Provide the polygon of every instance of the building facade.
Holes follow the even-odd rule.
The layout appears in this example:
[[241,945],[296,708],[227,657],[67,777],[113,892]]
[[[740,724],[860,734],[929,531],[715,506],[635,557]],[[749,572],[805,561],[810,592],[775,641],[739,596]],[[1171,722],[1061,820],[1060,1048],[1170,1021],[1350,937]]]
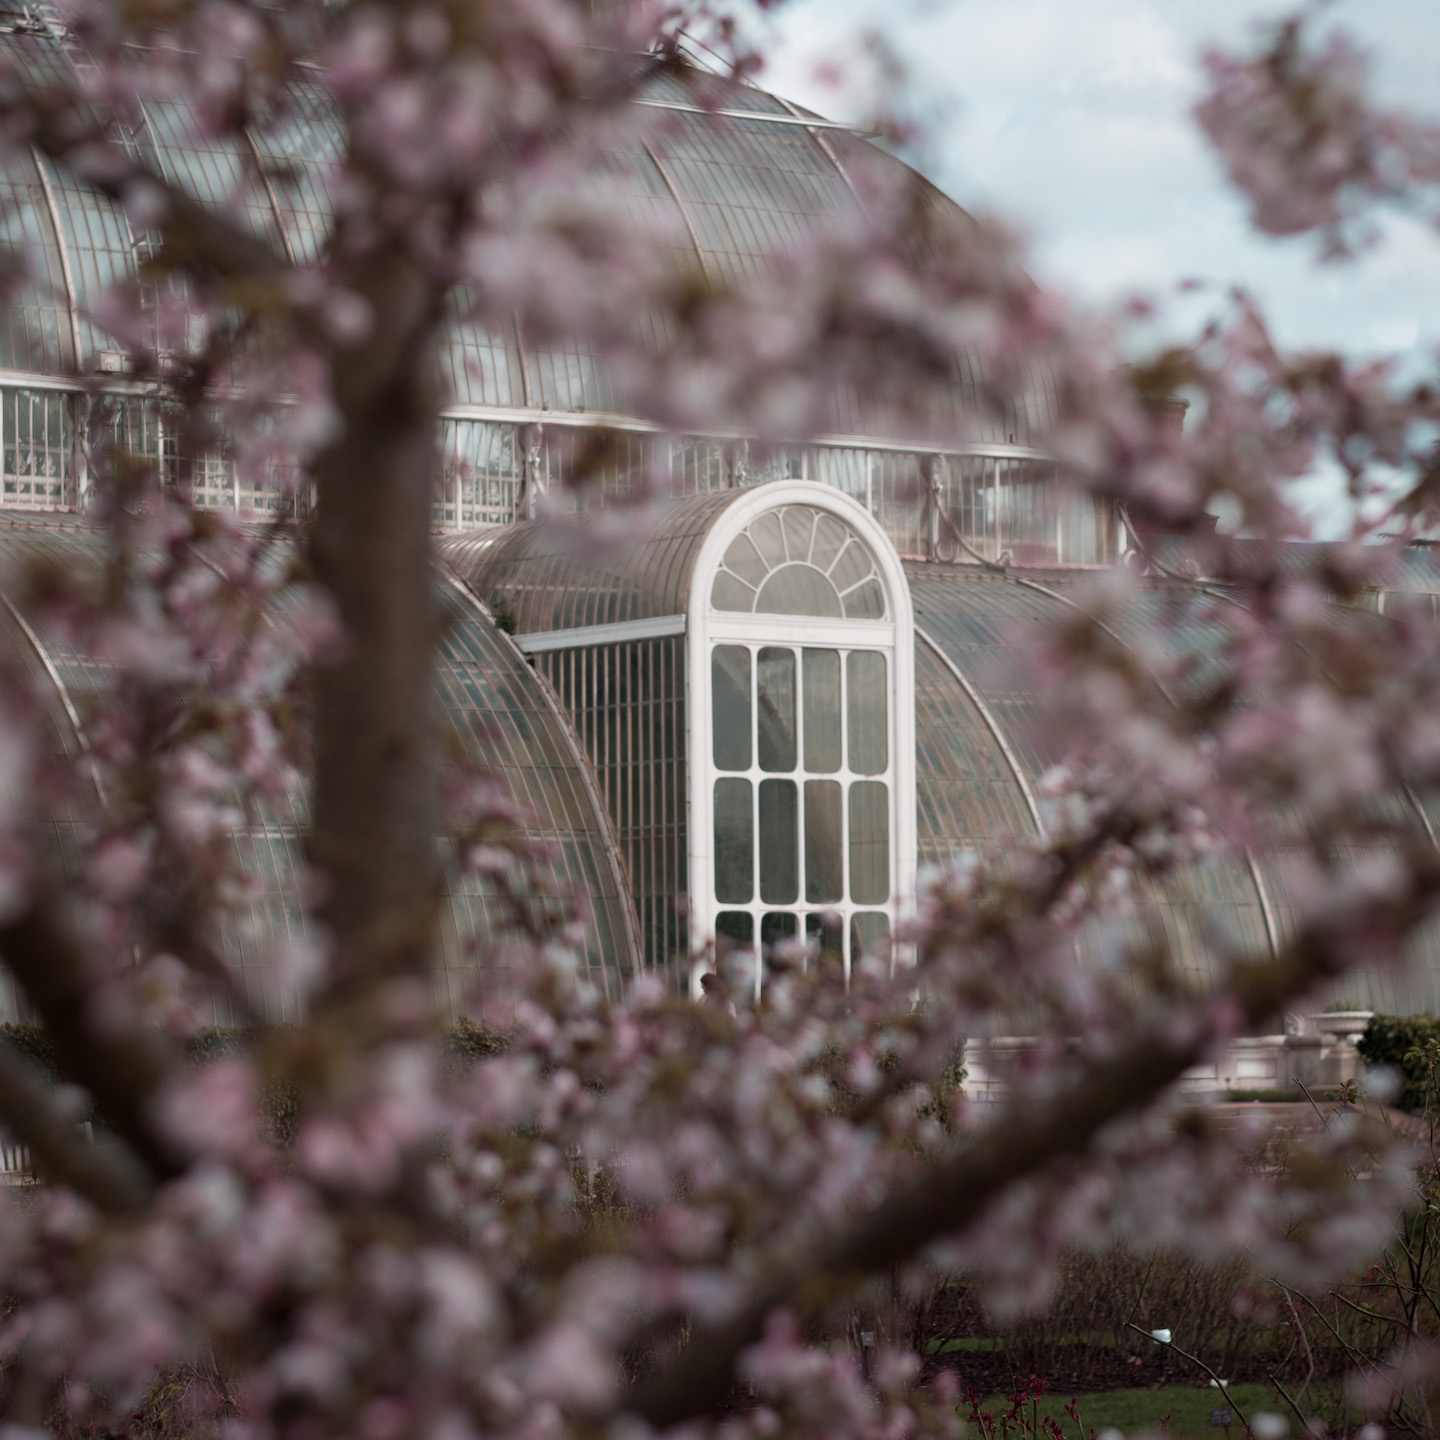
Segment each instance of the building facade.
[[[1108,507],[1062,487],[1038,442],[1054,413],[1050,379],[1041,373],[1002,415],[986,409],[982,368],[963,353],[930,407],[933,422],[901,432],[854,396],[836,392],[821,436],[763,452],[743,435],[663,435],[628,411],[597,354],[529,343],[517,325],[481,327],[459,293],[443,364],[448,397],[437,438],[444,460],[433,512],[449,613],[436,686],[451,741],[492,764],[524,807],[530,834],[557,854],[552,887],[592,897],[586,961],[593,982],[613,992],[643,971],[685,987],[712,943],[749,964],[747,985],[762,994],[767,946],[802,940],[841,974],[888,940],[924,866],[1043,830],[1036,784],[1051,763],[1029,725],[1043,698],[1015,655],[1015,633],[1071,615],[1096,575],[1120,559],[1124,533]],[[66,567],[98,564],[97,537],[83,518],[96,453],[117,443],[172,475],[176,462],[165,393],[138,385],[94,316],[106,289],[135,275],[150,243],[111,202],[76,182],[40,153],[19,148],[0,165],[0,239],[29,253],[33,271],[0,323],[0,618],[53,690],[63,743],[81,748],[105,673],[24,612],[12,576],[37,557]],[[753,89],[734,87],[718,117],[679,76],[665,75],[637,102],[666,117],[655,138],[618,143],[604,177],[638,225],[676,236],[677,260],[720,282],[756,274],[827,218],[860,204],[855,167],[901,165],[845,129]],[[318,257],[329,220],[328,188],[343,139],[322,90],[299,88],[288,116],[247,136],[249,155],[207,139],[180,106],[145,100],[123,142],[173,184],[215,205],[239,199],[252,226],[298,263]],[[1204,983],[1218,937],[1254,949],[1281,944],[1287,921],[1282,867],[1273,856],[1199,864],[1156,901],[1150,918],[1184,968]],[[273,961],[278,941],[298,932],[304,794],[235,835],[257,896],[222,942],[255,1005],[280,1020],[295,1008]],[[586,435],[601,425],[615,436],[600,492],[658,472],[672,491],[642,543],[610,555],[576,548],[563,527],[533,521],[538,497],[570,480]],[[451,895],[435,980],[445,1010],[461,1014],[505,965],[503,903],[482,877],[469,877]],[[1184,618],[1185,590],[1160,578],[1143,585],[1116,638],[1143,655],[1148,636],[1202,651],[1216,637]],[[1359,1008],[1440,1008],[1440,960],[1425,952],[1408,974],[1359,977],[1346,999]],[[275,504],[271,490],[238,472],[221,446],[194,479],[198,504],[262,516]],[[66,37],[50,26],[0,17],[0,42],[14,62],[40,72],[77,63]],[[1144,937],[1097,926],[1084,942],[1097,954]],[[973,223],[937,190],[919,190],[944,225]],[[1419,561],[1414,589],[1432,585]]]

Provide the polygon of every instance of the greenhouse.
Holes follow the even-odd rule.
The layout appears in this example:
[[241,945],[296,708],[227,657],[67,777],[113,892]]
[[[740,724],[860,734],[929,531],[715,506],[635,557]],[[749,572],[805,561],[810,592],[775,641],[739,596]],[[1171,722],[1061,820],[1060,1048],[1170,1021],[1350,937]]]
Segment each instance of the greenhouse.
[[[443,471],[433,514],[450,615],[436,683],[452,742],[484,753],[524,807],[531,837],[554,848],[554,892],[589,895],[588,973],[611,992],[643,971],[692,987],[713,945],[748,964],[746,984],[762,995],[768,948],[797,939],[844,975],[863,953],[884,949],[925,867],[1043,829],[1037,782],[1053,760],[1037,748],[1029,723],[1042,697],[1012,655],[1011,637],[1072,613],[1096,575],[1122,560],[1127,538],[1113,510],[1056,483],[1054,463],[1034,444],[1054,411],[1048,376],[1034,374],[1024,401],[997,418],[980,403],[984,374],[963,354],[924,423],[902,432],[848,394],[833,394],[826,433],[778,450],[737,435],[664,435],[627,411],[597,355],[530,344],[516,323],[497,333],[477,326],[458,294],[444,362]],[[29,252],[33,273],[0,323],[0,570],[10,575],[38,555],[64,566],[95,564],[96,535],[84,521],[91,456],[116,439],[169,475],[177,462],[163,394],[140,385],[94,317],[99,296],[143,262],[147,243],[115,205],[22,148],[0,170],[4,241]],[[718,279],[756,274],[828,216],[859,204],[853,167],[901,165],[851,132],[756,89],[733,87],[718,115],[674,75],[662,76],[637,101],[666,115],[662,137],[614,153],[608,177],[637,225],[682,237],[683,261]],[[173,104],[143,101],[125,143],[171,182],[209,204],[241,192],[252,227],[297,262],[317,256],[328,221],[327,179],[342,139],[321,90],[299,90],[286,123],[254,131],[251,157],[201,139],[193,118]],[[1253,950],[1281,944],[1288,916],[1274,857],[1198,865],[1155,906],[1172,953],[1202,982],[1218,937]],[[255,1006],[281,1020],[294,1008],[274,965],[275,940],[297,928],[303,794],[236,838],[258,896],[224,943]],[[586,435],[600,425],[623,438],[607,461],[616,490],[642,471],[663,476],[670,490],[642,544],[611,556],[577,552],[563,527],[534,520],[541,497],[565,483]],[[451,897],[435,982],[443,1008],[456,1015],[505,967],[500,902],[481,879],[464,879]],[[4,600],[5,623],[52,688],[65,744],[84,747],[88,700],[105,684],[101,669],[23,612],[14,595]],[[1347,999],[1382,1009],[1440,1007],[1440,954],[1408,973],[1356,981]],[[1116,637],[1137,646],[1164,610],[1167,641],[1205,650],[1204,626],[1174,623],[1184,587],[1150,578]],[[202,505],[260,517],[276,502],[220,452],[204,461],[195,497]],[[39,69],[74,64],[63,36],[27,21],[0,36],[17,63]],[[928,186],[923,195],[946,225],[972,224],[960,208]],[[1440,591],[1427,555],[1416,557],[1407,588]],[[1120,942],[1097,928],[1095,953]]]

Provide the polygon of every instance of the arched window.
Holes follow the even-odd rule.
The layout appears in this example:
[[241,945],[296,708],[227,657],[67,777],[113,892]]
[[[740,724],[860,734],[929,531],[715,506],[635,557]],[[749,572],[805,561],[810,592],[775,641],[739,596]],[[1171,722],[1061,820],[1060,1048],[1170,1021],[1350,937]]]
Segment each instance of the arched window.
[[904,576],[883,534],[848,498],[817,496],[816,487],[785,484],[759,487],[723,517],[697,573],[691,630],[694,651],[692,725],[692,917],[696,938],[713,935],[720,946],[763,956],[784,940],[811,940],[822,959],[846,974],[859,955],[876,950],[891,930],[897,896],[913,881],[914,790],[910,630]]
[[869,548],[839,518],[808,506],[794,505],[760,515],[729,544],[712,586],[711,603],[715,610],[810,617],[885,618],[885,596]]

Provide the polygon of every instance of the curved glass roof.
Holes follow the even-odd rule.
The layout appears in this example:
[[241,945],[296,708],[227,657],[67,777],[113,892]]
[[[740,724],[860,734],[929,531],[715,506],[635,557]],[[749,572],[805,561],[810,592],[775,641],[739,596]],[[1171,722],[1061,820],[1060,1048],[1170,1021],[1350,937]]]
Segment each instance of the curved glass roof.
[[[1053,627],[1067,609],[1067,598],[1007,577],[986,575],[965,567],[907,564],[918,632],[964,676],[1005,736],[1020,773],[1032,785],[1060,757],[1047,753],[1037,732],[1043,704],[1034,668],[1025,664],[1021,648],[1013,643],[1018,629]],[[1211,976],[1214,953],[1235,947],[1261,952],[1269,947],[1262,895],[1245,859],[1220,855],[1186,868],[1161,890],[1148,894],[1144,920],[1090,924],[1085,948],[1101,954],[1119,944],[1137,947],[1162,938],[1179,967],[1203,982]],[[979,736],[973,704],[965,722],[983,749],[992,749],[989,735]],[[1032,821],[1011,832],[1034,831]],[[1020,792],[1020,778],[1013,770],[1015,794]],[[926,645],[917,644],[917,661]]]
[[[940,860],[960,845],[991,844],[997,834],[1033,831],[1019,805],[1020,782],[1012,768],[1009,785],[984,778],[1000,771],[1003,758],[974,705],[933,688],[936,668],[926,653],[932,646],[963,674],[1004,735],[1021,773],[1032,782],[1054,761],[1036,738],[1042,700],[1033,672],[1027,670],[1013,641],[1018,630],[1056,622],[1094,579],[1077,575],[1074,584],[1048,573],[1044,589],[1020,576],[999,577],[965,567],[907,564],[917,625],[917,730],[921,857]],[[1262,953],[1270,945],[1266,913],[1280,941],[1293,931],[1294,918],[1287,893],[1287,853],[1307,829],[1303,814],[1279,816],[1276,831],[1251,865],[1244,856],[1218,856],[1186,868],[1148,898],[1148,928],[1134,920],[1091,925],[1083,949],[1100,954],[1162,938],[1180,967],[1202,981],[1211,975],[1215,956],[1231,949]],[[1104,624],[1150,669],[1163,659],[1170,685],[1180,692],[1205,685],[1223,664],[1224,602],[1196,590],[1156,583],[1136,587],[1119,603],[1107,595]],[[1403,963],[1353,972],[1320,999],[1396,1013],[1440,1008],[1440,923],[1432,923],[1412,938]],[[1421,813],[1436,809],[1425,797],[1377,796],[1374,819],[1423,839]],[[970,795],[956,801],[952,756],[963,756]]]
[[595,553],[595,542],[581,526],[559,523],[514,525],[472,536],[437,539],[438,552],[481,600],[512,623],[517,634],[577,628],[684,614],[688,609],[693,568],[701,546],[720,513],[747,492],[737,490],[687,496],[655,507],[649,534],[613,554]]
[[[670,72],[649,79],[629,134],[617,136],[593,179],[609,200],[618,200],[634,223],[680,266],[697,268],[714,284],[761,275],[772,269],[775,257],[860,205],[852,178],[865,165],[912,183],[918,179],[900,160],[775,98],[698,71]],[[150,98],[137,102],[138,123],[120,138],[130,151],[194,198],[225,209],[301,264],[315,261],[323,252],[343,134],[322,88],[297,83],[283,112],[257,118],[243,141],[211,139],[181,103]],[[108,342],[90,318],[95,298],[116,280],[131,277],[153,242],[132,230],[120,210],[23,148],[9,151],[0,172],[4,239],[25,247],[35,272],[0,331],[0,367],[53,376],[94,369]],[[476,320],[474,293],[459,291],[453,299],[454,324],[443,367],[454,405],[568,413],[625,410],[626,401],[598,358],[580,344],[526,345],[512,318]],[[969,440],[1029,444],[1054,408],[1048,377],[1035,374],[1030,395],[1009,415],[983,420],[984,377],[973,357],[957,354],[953,378],[923,408],[952,429],[963,418]],[[831,399],[830,433],[904,440],[924,437],[891,434],[896,426],[838,390]],[[43,73],[71,63],[71,52],[47,36],[7,34],[0,45],[21,67]],[[920,181],[925,211],[952,228],[973,223],[955,203]],[[641,337],[660,338],[662,317],[636,317]]]
[[[436,680],[446,749],[502,778],[526,817],[522,836],[554,858],[536,877],[537,905],[574,895],[588,897],[586,961],[593,982],[610,991],[639,964],[637,927],[610,827],[569,724],[520,653],[457,586],[444,592],[450,619],[443,633]],[[307,823],[306,796],[297,790],[281,805],[258,814],[232,837],[242,869],[255,881],[254,891],[216,936],[253,1005],[276,1021],[295,1018],[294,999],[282,986],[277,969],[279,942],[301,934],[302,837]],[[70,749],[103,704],[111,680],[105,667],[40,625],[24,628],[9,608],[10,597],[24,593],[15,578],[29,566],[94,567],[103,561],[102,537],[81,521],[13,521],[0,517],[0,618],[61,702],[56,737]],[[452,886],[435,967],[438,996],[447,1014],[465,1013],[475,992],[504,969],[511,902],[484,876],[461,874]],[[59,853],[72,853],[74,829],[98,818],[98,812],[57,817]]]

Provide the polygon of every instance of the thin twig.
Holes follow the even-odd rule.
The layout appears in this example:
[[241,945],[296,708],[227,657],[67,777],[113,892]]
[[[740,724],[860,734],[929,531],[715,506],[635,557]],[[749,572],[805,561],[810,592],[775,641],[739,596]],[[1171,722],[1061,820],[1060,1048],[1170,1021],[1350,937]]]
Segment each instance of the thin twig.
[[1329,1123],[1308,1089],[1298,1076],[1292,1076],[1293,1082],[1300,1088],[1327,1132],[1331,1129]]
[[1305,1394],[1314,1378],[1315,1368],[1313,1353],[1308,1340],[1308,1335],[1301,1321],[1295,1306],[1293,1297],[1288,1287],[1282,1286],[1307,1355],[1308,1371],[1306,1381],[1300,1392],[1301,1396]]
[[1244,1412],[1229,1394],[1226,1384],[1211,1367],[1197,1357],[1180,1348],[1171,1341],[1157,1341],[1153,1335],[1128,1321],[1128,1327],[1145,1337],[1165,1346],[1204,1371],[1213,1381],[1230,1407],[1239,1415],[1242,1423],[1249,1429],[1249,1422]]
[[1267,1371],[1269,1381],[1290,1407],[1295,1414],[1303,1432],[1308,1429],[1309,1423],[1296,1402],[1285,1389],[1276,1374]]

